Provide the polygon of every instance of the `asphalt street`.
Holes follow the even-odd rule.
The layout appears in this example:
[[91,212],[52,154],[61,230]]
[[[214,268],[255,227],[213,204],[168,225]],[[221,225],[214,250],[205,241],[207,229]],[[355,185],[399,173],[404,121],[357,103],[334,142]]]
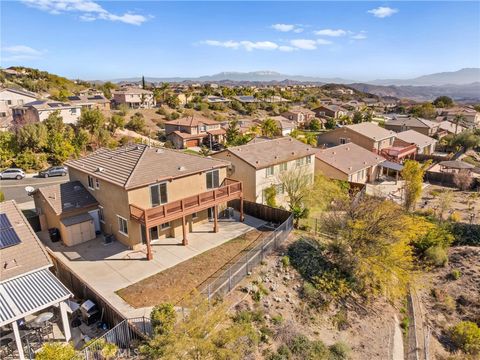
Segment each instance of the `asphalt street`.
[[27,194],[25,187],[30,186],[37,188],[55,184],[63,183],[69,181],[69,175],[61,177],[40,178],[38,177],[27,177],[21,180],[8,179],[0,180],[0,189],[4,194],[6,200],[14,200],[19,204],[32,201],[33,199],[29,196]]

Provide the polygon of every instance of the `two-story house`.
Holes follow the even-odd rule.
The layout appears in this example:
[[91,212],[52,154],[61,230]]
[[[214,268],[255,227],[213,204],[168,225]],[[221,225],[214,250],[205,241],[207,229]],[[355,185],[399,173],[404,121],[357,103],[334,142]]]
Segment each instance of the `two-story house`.
[[12,125],[13,117],[13,113],[12,109],[17,106],[22,106],[26,103],[34,101],[39,97],[37,94],[24,90],[15,89],[7,88],[2,88],[0,91],[0,129],[6,130]]
[[330,104],[332,105],[322,105],[314,109],[313,110],[317,117],[329,117],[337,119],[343,116],[348,115],[348,110],[347,110],[342,107],[338,105]]
[[302,128],[302,127],[306,127],[315,116],[315,112],[311,110],[301,107],[294,107],[282,113],[281,116],[282,116],[296,123],[296,126]]
[[395,138],[395,132],[387,130],[373,123],[367,122],[344,126],[325,133],[319,134],[317,137],[317,144],[321,147],[329,147],[352,142],[370,151],[380,153],[383,149],[391,147],[393,145]]
[[[166,237],[180,237],[184,245],[188,244],[187,235],[196,223],[213,219],[213,230],[218,232],[218,215],[221,208],[226,207],[226,201],[240,199],[241,209],[243,205],[241,182],[226,178],[229,164],[225,161],[188,154],[174,150],[162,148],[154,148],[141,144],[112,149],[101,149],[85,157],[67,162],[71,182],[79,182],[98,203],[96,211],[92,211],[89,206],[82,214],[75,213],[76,218],[67,222],[67,226],[76,221],[83,221],[85,217],[99,223],[99,232],[113,235],[118,241],[135,250],[145,244],[147,248],[147,258],[152,259],[151,242]],[[57,196],[61,205],[67,199],[77,209],[79,200],[70,200],[68,194],[59,192]],[[63,243],[78,243],[77,240],[67,241]],[[42,212],[46,211],[39,201]]]
[[81,115],[82,106],[77,104],[72,104],[68,102],[49,101],[37,100],[38,101],[31,102],[24,105],[13,108],[13,116],[15,124],[22,124],[36,122],[41,122],[45,120],[53,113],[58,111],[59,114],[62,118],[64,123],[71,124],[76,124]]
[[130,108],[138,109],[139,108],[152,108],[156,106],[156,101],[154,95],[152,91],[134,87],[129,87],[113,91],[112,94],[114,103],[117,107],[122,104],[126,104]]
[[229,148],[211,155],[215,158],[225,160],[231,163],[228,173],[228,177],[242,182],[244,198],[249,201],[266,204],[266,195],[265,190],[273,185],[276,189],[276,196],[277,204],[287,207],[288,200],[280,174],[286,171],[295,171],[301,175],[310,177],[313,183],[314,171],[314,157],[316,150],[312,147],[290,137],[285,137],[270,140],[261,138],[255,139],[244,145]]
[[193,115],[165,122],[165,132],[167,139],[171,141],[177,149],[184,149],[186,148],[200,146],[204,144],[208,145],[211,143],[224,143],[226,131],[221,127],[221,123],[214,120],[203,117],[197,115]]
[[329,148],[318,150],[315,159],[315,172],[326,176],[332,179],[347,181],[357,183],[370,183],[377,179],[381,170],[381,164],[387,160],[381,156],[363,148],[355,143],[349,143]]
[[415,117],[405,116],[398,116],[385,122],[385,128],[397,132],[401,132],[409,130],[415,130],[415,131],[430,137],[434,136],[439,130],[440,124],[429,120]]
[[68,97],[69,103],[73,105],[79,105],[83,108],[92,109],[106,110],[110,110],[110,101],[103,94],[99,94],[91,95],[90,94],[84,95],[79,94],[79,95],[72,96]]
[[408,130],[401,132],[397,133],[395,143],[395,145],[404,144],[414,144],[417,148],[417,154],[424,154],[429,155],[434,153],[437,140],[421,133],[415,130]]

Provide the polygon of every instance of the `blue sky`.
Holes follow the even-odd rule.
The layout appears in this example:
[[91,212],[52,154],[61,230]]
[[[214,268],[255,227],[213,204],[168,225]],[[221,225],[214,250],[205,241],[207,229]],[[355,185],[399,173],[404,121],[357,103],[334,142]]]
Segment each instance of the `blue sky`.
[[1,1],[1,66],[21,65],[34,67],[73,78],[102,79],[136,76],[197,76],[226,71],[244,71],[271,70],[284,73],[365,80],[380,78],[406,78],[442,71],[453,71],[465,67],[480,67],[480,2],[372,2],[194,2],[55,0]]

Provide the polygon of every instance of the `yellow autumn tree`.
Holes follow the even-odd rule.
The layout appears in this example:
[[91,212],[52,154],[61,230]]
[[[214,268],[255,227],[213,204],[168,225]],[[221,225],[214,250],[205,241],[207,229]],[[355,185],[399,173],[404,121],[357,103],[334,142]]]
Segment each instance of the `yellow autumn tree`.
[[431,164],[430,160],[421,165],[418,161],[410,160],[406,160],[401,175],[405,182],[404,190],[405,202],[404,202],[406,210],[410,210],[414,209],[417,202],[421,196],[424,175],[426,170]]

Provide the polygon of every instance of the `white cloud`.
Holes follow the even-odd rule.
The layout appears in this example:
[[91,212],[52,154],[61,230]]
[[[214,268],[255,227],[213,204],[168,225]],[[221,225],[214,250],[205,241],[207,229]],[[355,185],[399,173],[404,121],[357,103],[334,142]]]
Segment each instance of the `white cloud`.
[[332,44],[332,41],[323,39],[317,39],[316,42],[318,45],[328,45]]
[[358,40],[362,40],[367,39],[366,31],[360,31],[359,33],[355,34],[354,33],[351,37],[351,39]]
[[315,40],[305,39],[295,39],[290,41],[290,44],[296,48],[304,50],[315,50],[317,47],[317,43]]
[[291,24],[285,24],[277,23],[279,24],[275,24],[271,25],[271,28],[281,32],[289,32],[300,33],[304,31],[304,29],[297,25]]
[[133,25],[140,25],[145,22],[150,18],[146,16],[129,12],[121,15],[114,14],[106,10],[99,4],[93,1],[87,0],[22,0],[22,2],[31,7],[56,15],[68,12],[76,12],[82,14],[78,17],[84,21],[94,21],[99,19],[116,22],[121,22]]
[[329,36],[334,37],[345,36],[347,33],[348,32],[342,29],[321,29],[323,30],[314,31],[314,34],[321,36]]
[[381,18],[389,17],[398,12],[398,9],[396,9],[388,7],[379,7],[366,11],[371,14],[372,14],[376,17]]
[[211,46],[222,47],[234,49],[238,49],[240,47],[240,43],[235,41],[230,41],[232,40],[221,42],[222,41],[212,40],[206,40],[201,43]]
[[251,51],[255,49],[262,50],[273,50],[278,49],[279,45],[273,42],[269,41],[261,41],[257,42],[247,41],[241,41],[240,43],[247,51]]
[[1,48],[3,54],[2,61],[17,61],[37,59],[41,57],[44,52],[25,45],[14,45],[10,46],[6,46]]
[[282,45],[278,47],[278,50],[286,52],[290,52],[298,50],[299,49],[290,46]]

